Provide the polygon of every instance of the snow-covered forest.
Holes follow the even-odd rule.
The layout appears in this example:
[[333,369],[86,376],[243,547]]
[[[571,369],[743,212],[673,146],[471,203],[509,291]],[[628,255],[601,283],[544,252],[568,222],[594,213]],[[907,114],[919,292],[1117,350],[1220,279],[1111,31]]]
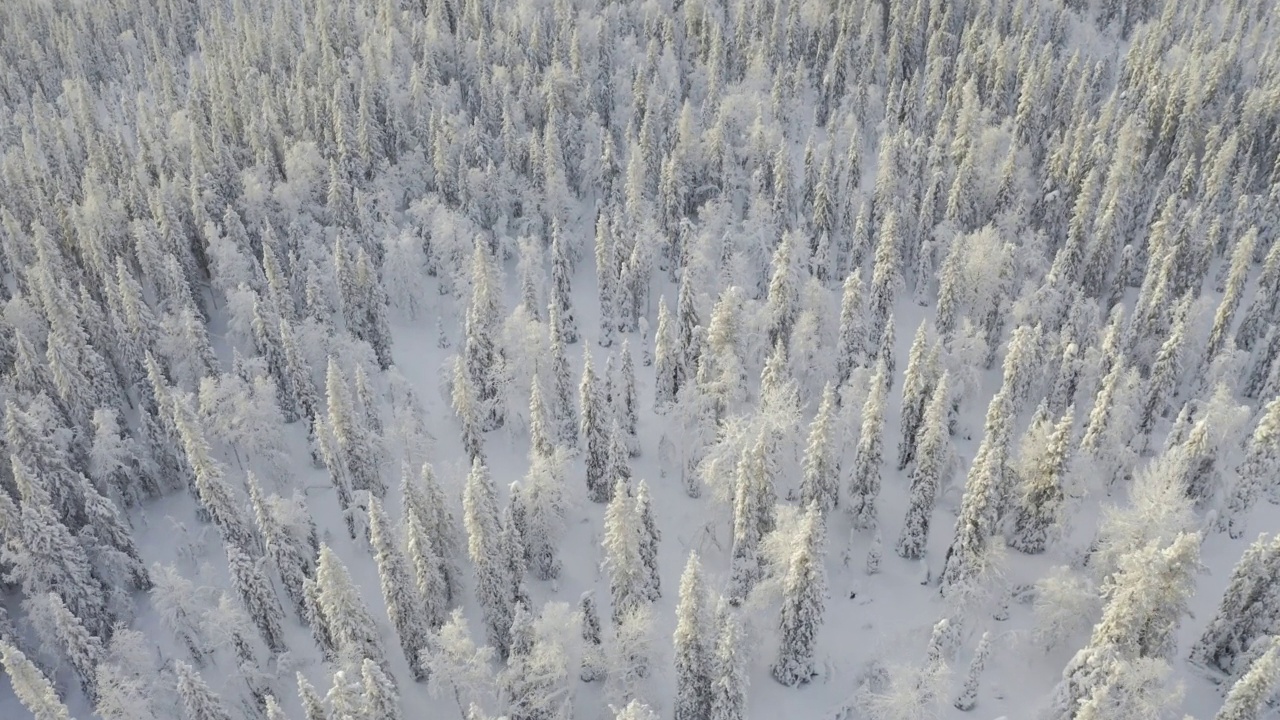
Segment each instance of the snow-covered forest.
[[1264,720],[1280,714],[1280,14],[1272,0],[4,0],[0,23],[0,717],[42,720],[957,720]]

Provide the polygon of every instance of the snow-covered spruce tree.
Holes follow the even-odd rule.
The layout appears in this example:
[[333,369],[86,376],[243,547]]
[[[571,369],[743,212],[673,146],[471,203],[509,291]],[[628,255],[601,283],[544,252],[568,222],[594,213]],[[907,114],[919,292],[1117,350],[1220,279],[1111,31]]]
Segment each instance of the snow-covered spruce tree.
[[552,261],[552,302],[559,317],[559,326],[564,344],[575,344],[578,339],[577,325],[573,313],[571,280],[572,270],[568,249],[558,224],[553,226],[551,249]]
[[36,665],[6,639],[0,639],[0,659],[7,674],[14,694],[22,705],[32,714],[34,720],[71,720],[69,711],[59,698],[57,692],[47,678]]
[[783,603],[780,622],[781,644],[778,657],[771,669],[773,677],[783,685],[793,686],[809,682],[816,674],[814,655],[818,634],[822,624],[826,598],[825,551],[825,523],[823,515],[816,505],[810,505],[806,510],[794,542],[794,548],[783,584]]
[[1005,470],[1011,409],[1003,388],[992,400],[988,408],[983,439],[967,476],[960,514],[957,518],[954,536],[948,548],[940,578],[940,589],[944,597],[954,590],[965,592],[982,571],[989,540],[996,532],[1001,489]]
[[378,664],[369,658],[365,658],[361,665],[362,717],[371,720],[400,720],[402,716],[398,695],[394,684]]
[[616,478],[608,478],[609,464],[609,412],[604,402],[600,386],[592,366],[589,346],[584,346],[584,367],[579,389],[581,409],[579,433],[585,440],[586,480],[588,496],[593,502],[606,503],[610,501],[610,492]]
[[1280,679],[1280,644],[1273,639],[1270,648],[1263,654],[1251,663],[1247,672],[1234,683],[1229,691],[1222,707],[1213,720],[1259,720],[1262,711]]
[[[320,405],[319,398],[311,367],[299,344],[292,324],[282,316],[279,325],[279,333],[284,359],[287,384],[296,400],[299,411],[308,421],[308,438],[312,447],[316,442],[316,420]],[[312,453],[315,460],[315,450],[313,446]]]
[[661,598],[661,581],[658,565],[658,545],[661,539],[661,532],[657,527],[647,482],[641,479],[637,487],[635,501],[641,537],[639,552],[645,575],[643,594],[648,601],[655,602]]
[[580,679],[585,682],[592,682],[602,678],[605,673],[605,659],[603,653],[601,627],[598,611],[596,606],[594,592],[590,591],[582,594],[579,605],[579,611],[581,627],[581,637],[583,645],[580,672]]
[[606,466],[604,477],[611,483],[621,480],[630,484],[631,478],[631,471],[629,457],[623,433],[617,419],[613,418],[609,420]]
[[727,415],[737,410],[746,399],[747,387],[747,374],[741,354],[741,346],[743,330],[740,312],[744,302],[744,292],[736,286],[731,286],[723,291],[713,310],[704,347],[697,366],[696,381],[705,397],[712,405],[717,426],[722,423]]
[[218,528],[224,542],[236,545],[252,557],[261,553],[260,543],[251,523],[244,513],[244,504],[225,482],[221,466],[213,459],[211,450],[188,397],[174,397],[175,423],[180,434],[189,464],[194,472],[200,502]]
[[638,457],[642,451],[638,433],[638,415],[639,401],[637,393],[634,359],[631,352],[629,339],[624,338],[621,353],[619,397],[615,401],[620,422],[624,431],[628,452],[631,457]]
[[837,349],[836,382],[838,387],[843,387],[849,380],[854,369],[863,365],[866,357],[864,317],[860,268],[855,268],[845,279],[843,285],[839,325]]
[[299,618],[305,618],[305,601],[302,588],[303,579],[314,575],[314,551],[292,533],[279,516],[280,508],[286,507],[279,497],[273,496],[269,499],[264,497],[254,475],[250,471],[246,479],[258,529],[264,540],[266,554],[281,580],[286,594]]
[[620,479],[615,485],[613,495],[606,509],[604,532],[605,567],[609,575],[612,604],[612,615],[615,625],[620,623],[627,613],[645,602],[648,573],[642,558],[642,543],[644,531],[630,486]]
[[653,614],[652,605],[641,603],[629,610],[615,626],[613,642],[608,646],[607,696],[620,701],[635,697],[641,693],[644,681],[651,674],[653,657],[653,639],[652,634]]
[[1229,674],[1236,670],[1237,660],[1256,639],[1269,631],[1280,618],[1280,608],[1274,600],[1274,588],[1280,580],[1280,536],[1270,538],[1261,534],[1256,541],[1248,548],[1233,569],[1231,577],[1214,616],[1201,636],[1191,649],[1190,658],[1193,662],[1217,669]]
[[509,650],[509,636],[512,608],[512,580],[508,574],[501,534],[495,489],[488,468],[478,460],[474,462],[465,484],[463,498],[464,520],[468,542],[468,553],[476,573],[476,596],[481,607],[488,643],[504,660]]
[[378,629],[347,569],[328,545],[321,545],[316,576],[319,610],[324,626],[331,635],[340,662],[349,667],[357,665],[365,658],[372,659],[389,672]]
[[708,672],[710,676],[710,705],[708,717],[712,720],[744,720],[747,716],[747,694],[748,678],[742,645],[744,638],[741,622],[736,614],[727,610],[718,614],[719,621],[715,631],[714,651]]
[[181,660],[177,660],[174,665],[177,679],[177,691],[185,711],[187,720],[232,720],[232,717],[223,704],[222,700],[211,690],[195,668]]
[[759,580],[761,573],[759,547],[762,536],[759,520],[760,513],[758,508],[761,498],[757,485],[767,472],[765,467],[764,448],[760,443],[754,443],[744,448],[738,463],[734,489],[731,563],[729,584],[727,595],[729,603],[736,606],[744,601]]
[[254,561],[235,545],[224,545],[232,584],[244,606],[270,651],[276,654],[286,651],[287,647],[282,628],[283,612],[271,583],[262,567],[265,557]]
[[1280,498],[1280,483],[1276,480],[1280,467],[1280,398],[1273,398],[1264,408],[1256,426],[1246,445],[1245,458],[1237,468],[1238,479],[1219,518],[1220,529],[1225,529],[1233,540],[1244,535],[1247,515],[1259,496],[1265,493],[1274,498]]
[[861,428],[852,472],[849,483],[849,511],[856,529],[866,529],[875,525],[877,520],[876,500],[879,494],[881,482],[880,469],[883,459],[883,430],[885,406],[888,389],[884,382],[888,370],[882,360],[876,364],[876,372],[871,381],[869,393],[862,409]]
[[381,463],[373,442],[373,430],[367,426],[354,404],[347,382],[335,358],[330,355],[326,376],[326,388],[328,404],[328,425],[338,443],[340,459],[345,465],[349,474],[353,492],[366,491],[377,497],[385,496],[386,486],[381,475]]
[[402,522],[401,530],[404,546],[404,555],[413,570],[413,583],[418,596],[423,602],[422,611],[430,628],[437,628],[443,622],[451,591],[443,570],[444,564],[438,555],[431,537],[415,513],[407,511]]
[[527,554],[524,538],[525,522],[521,511],[522,505],[519,496],[519,485],[513,483],[511,501],[503,508],[500,518],[499,544],[502,555],[500,559],[505,568],[508,597],[513,608],[519,605],[529,606],[530,602],[524,580],[527,569]]
[[288,720],[288,717],[280,706],[278,702],[273,695],[267,694],[265,698],[264,712],[266,720]]
[[432,620],[427,613],[428,606],[420,595],[416,581],[403,554],[391,534],[391,529],[380,502],[375,498],[370,501],[369,513],[371,550],[378,570],[380,586],[387,614],[399,638],[402,651],[416,680],[425,680],[422,652],[426,649]]
[[[444,609],[458,600],[464,590],[460,571],[455,561],[460,551],[455,519],[431,465],[424,463],[419,474],[405,472],[402,476],[401,495],[404,505],[404,521],[407,529],[411,516],[430,546],[431,556],[427,555],[426,546],[416,555],[408,549],[408,537],[406,533],[406,551],[414,564],[420,591],[425,599],[439,597],[441,612],[436,617],[443,622]],[[433,583],[427,579],[437,572],[444,584],[442,594],[433,589],[428,593],[426,589],[438,587]],[[427,575],[422,574],[432,566],[438,569]],[[419,557],[428,564],[419,564]]]
[[971,659],[963,689],[953,702],[953,706],[962,711],[972,710],[977,705],[977,697],[980,681],[991,646],[991,633],[989,631],[983,633]]
[[598,296],[600,311],[599,319],[600,323],[598,343],[603,347],[611,347],[619,324],[621,306],[625,303],[622,298],[624,289],[619,278],[620,264],[609,218],[604,213],[598,213],[595,225],[594,250]]
[[1113,685],[1112,680],[1134,664],[1145,660],[1166,658],[1193,587],[1193,579],[1199,568],[1200,534],[1180,533],[1171,543],[1151,542],[1124,557],[1119,572],[1109,578],[1102,590],[1107,603],[1100,621],[1095,625],[1089,643],[1075,654],[1068,664],[1047,708],[1041,716],[1044,720],[1078,720],[1082,703],[1100,689]]
[[799,311],[799,270],[797,260],[797,241],[794,233],[787,231],[783,233],[781,241],[774,250],[771,264],[772,272],[768,286],[765,309],[767,334],[767,339],[770,347],[780,342],[785,345],[789,344],[791,331]]
[[681,274],[677,298],[676,319],[677,352],[676,379],[674,386],[675,395],[679,397],[681,389],[689,382],[693,380],[701,350],[699,339],[699,329],[703,327],[697,303],[694,273],[687,267]]
[[900,423],[901,435],[898,452],[898,470],[903,470],[914,458],[917,439],[933,383],[928,366],[929,343],[928,330],[928,319],[921,323],[912,342],[902,392],[902,406]]
[[467,374],[476,390],[476,399],[481,430],[488,431],[502,426],[505,420],[503,394],[505,369],[502,349],[497,346],[503,314],[501,308],[501,285],[496,267],[485,242],[478,237],[474,246],[471,270],[471,295],[465,318],[465,340],[462,354]]
[[28,598],[25,603],[28,611],[27,618],[34,627],[38,636],[50,647],[56,647],[79,676],[81,687],[90,703],[97,703],[96,671],[103,661],[105,653],[102,642],[97,636],[91,635],[80,620],[73,615],[56,593],[49,592],[41,596]]
[[1229,273],[1227,277],[1222,298],[1216,310],[1199,368],[1201,375],[1207,369],[1217,354],[1224,349],[1237,311],[1239,307],[1252,263],[1254,248],[1257,242],[1259,233],[1256,227],[1251,227],[1235,244],[1229,265]]
[[1174,310],[1178,317],[1172,328],[1168,337],[1160,347],[1153,365],[1137,420],[1136,430],[1144,435],[1149,435],[1153,430],[1156,418],[1165,414],[1173,392],[1182,373],[1182,359],[1183,349],[1186,343],[1186,303],[1182,303],[1179,308]]
[[463,448],[470,460],[483,462],[485,458],[481,411],[477,398],[476,388],[466,371],[464,359],[460,356],[455,360],[450,391],[452,408],[460,422]]
[[884,365],[884,373],[879,376],[885,386],[886,390],[892,390],[896,368],[895,346],[896,342],[896,327],[893,313],[891,311],[886,318],[873,359]]
[[1024,446],[1015,467],[1021,486],[1012,507],[1012,517],[1009,529],[1008,544],[1021,552],[1032,554],[1044,552],[1050,533],[1060,522],[1065,495],[1064,486],[1071,450],[1074,419],[1074,408],[1070,406],[1049,433],[1035,436],[1035,446]]
[[691,552],[681,579],[678,604],[676,609],[677,623],[673,639],[675,658],[676,688],[673,711],[675,720],[697,720],[707,717],[711,709],[711,700],[713,671],[712,658],[713,634],[707,606],[708,596],[700,561],[696,552]]
[[552,304],[549,315],[549,325],[553,393],[551,399],[551,415],[557,436],[561,445],[575,449],[578,445],[578,418],[573,402],[573,380],[562,332],[559,328],[558,312]]
[[944,373],[935,386],[923,417],[921,429],[918,435],[915,462],[911,472],[908,511],[895,550],[901,558],[918,559],[924,556],[928,541],[931,518],[942,479],[942,473],[947,464],[948,442],[949,374]]
[[654,411],[660,414],[666,413],[675,402],[680,354],[675,324],[668,309],[665,295],[661,295],[659,299],[654,351],[655,388]]
[[875,250],[872,278],[868,294],[868,312],[869,318],[866,337],[878,340],[884,336],[886,326],[892,313],[892,306],[897,291],[902,283],[900,268],[901,239],[899,237],[899,217],[896,209],[889,209],[879,229]]
[[802,465],[803,474],[800,492],[800,503],[805,506],[815,502],[824,513],[837,506],[839,498],[839,448],[836,428],[837,398],[835,387],[829,382],[824,389],[817,413],[809,428],[809,434]]
[[557,448],[549,455],[531,454],[528,470],[523,481],[520,501],[525,519],[525,531],[524,540],[528,553],[530,568],[536,577],[542,580],[551,580],[559,575],[561,564],[559,557],[559,543],[564,530],[567,507],[564,452]]
[[303,720],[328,720],[328,713],[324,706],[321,696],[301,672],[296,674],[300,704],[303,708]]

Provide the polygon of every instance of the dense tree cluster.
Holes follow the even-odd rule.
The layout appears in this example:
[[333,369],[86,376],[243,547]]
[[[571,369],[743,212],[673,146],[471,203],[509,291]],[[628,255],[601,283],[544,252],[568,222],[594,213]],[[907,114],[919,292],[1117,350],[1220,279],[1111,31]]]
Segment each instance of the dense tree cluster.
[[[1191,649],[1177,647],[1207,533],[1236,544],[1280,496],[1280,22],[1269,0],[1172,1],[572,0],[486,4],[480,0],[46,3],[17,0],[0,4],[0,651],[14,699],[36,718],[239,720],[400,720],[423,697],[472,719],[569,720],[599,699],[577,683],[600,681],[615,718],[744,719],[753,676],[797,687],[828,672],[828,630],[849,557],[866,553],[857,583],[899,582],[889,563],[918,562],[948,618],[935,625],[927,662],[865,687],[875,716],[905,717],[947,700],[963,712],[983,702],[979,678],[1001,666],[997,633],[980,634],[962,687],[940,689],[956,647],[987,617],[1008,618],[1004,550],[1074,563],[1045,573],[1034,593],[1038,632],[1077,649],[1042,709],[1049,720],[1153,718],[1171,708],[1175,657],[1225,682],[1221,720],[1254,720],[1277,698],[1280,548],[1264,536],[1244,551],[1218,607]],[[664,588],[677,602],[671,658],[654,639]],[[1094,541],[1078,554],[1069,531],[1084,526]],[[660,694],[669,668],[676,693],[667,705]]]

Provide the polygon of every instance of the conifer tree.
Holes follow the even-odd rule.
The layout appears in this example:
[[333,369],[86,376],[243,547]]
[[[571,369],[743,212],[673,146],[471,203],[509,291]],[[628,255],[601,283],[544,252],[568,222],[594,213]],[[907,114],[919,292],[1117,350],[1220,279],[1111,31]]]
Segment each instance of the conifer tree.
[[929,377],[927,320],[922,322],[916,334],[911,347],[904,380],[901,419],[901,437],[898,454],[898,470],[904,470],[914,457],[917,442],[916,438],[922,423],[926,404],[927,405],[933,379]]
[[30,609],[29,615],[39,634],[44,635],[43,623],[52,625],[52,635],[59,649],[80,678],[82,688],[91,703],[96,703],[98,698],[96,679],[97,671],[104,660],[105,652],[100,638],[91,634],[55,593],[50,592],[41,597],[29,598],[27,602]]
[[232,583],[245,609],[249,614],[270,651],[279,654],[287,649],[282,627],[283,613],[273,587],[261,566],[262,560],[254,561],[235,545],[225,545]]
[[681,389],[689,382],[693,380],[701,350],[698,341],[698,329],[702,326],[696,300],[693,274],[688,267],[682,271],[679,286],[676,315],[676,344],[675,381],[673,385],[674,396],[679,397]]
[[581,409],[579,434],[586,440],[586,480],[588,496],[593,502],[606,503],[610,501],[610,492],[616,479],[609,477],[609,414],[603,400],[599,384],[592,367],[589,346],[584,351],[584,367],[579,390]]
[[373,443],[373,431],[359,415],[352,400],[347,382],[334,357],[330,356],[326,376],[326,385],[328,404],[328,425],[337,441],[340,458],[347,468],[353,491],[366,491],[379,498],[385,496],[386,486],[382,478],[379,458]]
[[612,606],[612,615],[615,625],[620,624],[626,615],[645,602],[648,574],[642,558],[642,544],[644,532],[634,497],[629,485],[620,479],[616,484],[605,513],[605,525],[603,542],[605,553],[605,567],[608,572]]
[[1043,552],[1051,532],[1061,520],[1062,505],[1065,497],[1064,484],[1069,460],[1075,409],[1069,406],[1063,416],[1038,446],[1025,448],[1020,459],[1020,480],[1019,497],[1015,500],[1008,544],[1021,552],[1032,554]]
[[815,505],[809,505],[798,530],[783,586],[783,604],[780,623],[782,638],[778,657],[771,669],[774,678],[783,685],[792,686],[808,683],[816,674],[814,654],[825,608],[826,580],[824,563],[825,545],[825,524],[822,514]]
[[1280,680],[1280,644],[1273,640],[1270,649],[1253,662],[1246,673],[1232,686],[1221,709],[1215,716],[1215,720],[1259,720],[1264,705]]
[[369,511],[371,548],[378,571],[381,591],[388,616],[399,638],[402,651],[416,680],[425,680],[425,671],[422,654],[427,645],[431,624],[426,612],[427,606],[419,592],[406,560],[393,538],[380,502],[375,498],[370,501]]
[[221,466],[212,458],[212,454],[189,398],[174,398],[174,419],[185,449],[189,464],[195,475],[198,498],[202,506],[219,530],[224,542],[235,545],[251,556],[255,556],[261,552],[259,540],[243,510],[244,504],[226,483]]
[[469,375],[466,371],[464,359],[460,356],[455,361],[450,391],[453,409],[461,424],[462,441],[464,450],[471,461],[484,461],[482,418],[475,388]]
[[1220,516],[1220,528],[1226,529],[1232,539],[1237,539],[1244,534],[1247,514],[1260,495],[1265,492],[1275,498],[1280,485],[1276,478],[1280,468],[1280,398],[1275,398],[1267,403],[1255,428],[1246,444],[1245,457],[1237,469],[1238,479]]
[[910,475],[909,506],[902,530],[896,546],[896,552],[901,558],[918,559],[924,556],[929,536],[930,521],[942,479],[942,473],[947,463],[949,388],[949,374],[944,373],[934,388],[923,418],[917,445],[915,463]]
[[862,281],[860,275],[860,268],[855,268],[845,279],[843,285],[837,347],[837,361],[836,382],[838,387],[843,387],[849,380],[854,369],[865,362],[866,349],[865,331],[863,317]]
[[585,682],[592,682],[602,678],[605,672],[602,645],[601,626],[593,592],[588,592],[581,595],[579,613],[581,620],[581,637],[583,645],[580,673],[580,678]]
[[616,402],[629,456],[634,458],[640,455],[641,447],[638,435],[638,402],[634,361],[630,348],[629,339],[624,339],[621,352],[621,385]]
[[941,576],[941,592],[945,596],[954,591],[964,593],[972,589],[971,584],[981,572],[985,561],[989,539],[995,534],[999,516],[1000,490],[1003,485],[1010,423],[1010,410],[1008,398],[1003,388],[992,400],[988,407],[983,438],[966,479],[960,514],[957,518],[954,536],[947,551]]
[[459,550],[455,519],[430,463],[424,463],[418,476],[407,473],[402,478],[402,497],[404,502],[406,529],[411,515],[426,544],[419,556],[430,559],[427,565],[422,565],[415,559],[415,571],[424,599],[428,598],[427,588],[436,588],[434,581],[428,582],[423,572],[427,568],[435,568],[431,575],[438,574],[443,592],[431,591],[430,596],[440,598],[442,611],[437,618],[443,622],[443,608],[454,603],[463,591],[463,584],[455,560]]
[[303,591],[303,579],[314,575],[314,551],[292,533],[277,514],[282,505],[274,495],[270,501],[264,497],[253,473],[248,473],[246,481],[258,528],[264,540],[266,553],[281,579],[286,594],[292,603],[299,618],[305,618],[305,599]]
[[330,634],[340,661],[347,666],[355,666],[366,658],[372,659],[385,669],[387,663],[377,627],[347,570],[335,553],[326,545],[322,545],[319,554],[316,577],[318,589],[318,609],[325,627]]
[[572,304],[571,277],[572,272],[568,250],[557,222],[553,227],[551,246],[552,262],[552,298],[562,340],[566,344],[575,344],[579,338]]
[[394,685],[378,664],[369,658],[365,658],[361,665],[362,705],[362,717],[371,720],[399,720],[402,716],[397,692]]
[[772,261],[772,274],[769,281],[765,311],[767,315],[766,325],[768,345],[789,344],[791,332],[799,312],[799,279],[796,264],[796,241],[794,233],[788,231],[783,233],[782,239],[774,251]]
[[71,720],[69,711],[59,698],[53,686],[37,666],[6,639],[0,639],[0,657],[14,693],[23,706],[32,714],[33,720]]
[[288,720],[288,716],[284,712],[277,701],[274,696],[269,694],[265,696],[265,702],[264,711],[266,720]]
[[609,427],[605,477],[611,482],[622,480],[629,483],[631,478],[631,471],[629,457],[621,428],[616,418],[609,420]]
[[1280,575],[1280,539],[1261,535],[1245,552],[1234,568],[1215,615],[1191,650],[1190,657],[1193,662],[1215,668],[1229,674],[1238,671],[1237,660],[1257,638],[1268,632],[1280,616],[1280,611],[1273,599],[1273,587]]
[[862,410],[861,429],[852,473],[849,484],[850,512],[856,529],[866,529],[875,526],[877,522],[876,500],[879,494],[881,482],[880,469],[882,462],[882,437],[886,397],[888,389],[883,381],[887,371],[883,361],[877,363],[877,369]]
[[954,708],[964,711],[970,711],[977,703],[977,695],[980,681],[990,649],[991,639],[991,632],[984,632],[971,660],[965,682],[961,693],[953,703]]
[[872,279],[869,290],[868,305],[869,320],[867,338],[881,339],[884,335],[896,292],[902,281],[900,275],[901,251],[898,227],[899,221],[897,209],[890,209],[885,215],[883,223],[880,228],[875,250]]
[[654,352],[655,384],[654,411],[660,414],[666,413],[675,401],[678,380],[680,376],[680,355],[675,325],[667,308],[666,298],[664,294],[659,300]]
[[445,564],[437,553],[432,539],[415,512],[405,512],[401,532],[404,544],[404,554],[413,571],[414,588],[422,602],[422,612],[429,628],[437,628],[443,622],[451,591],[443,569]]
[[551,306],[549,327],[551,335],[551,362],[553,382],[553,392],[551,400],[551,413],[559,443],[569,448],[576,448],[578,444],[578,419],[573,403],[573,381],[562,334],[558,329],[557,311]]
[[468,554],[476,569],[476,595],[481,606],[488,643],[504,659],[509,651],[509,636],[512,607],[511,579],[508,575],[498,516],[496,493],[488,468],[476,459],[467,478],[463,496],[464,519],[468,540]]
[[643,594],[648,601],[655,602],[661,597],[661,586],[657,555],[661,533],[657,527],[647,482],[641,479],[636,490],[636,511],[639,521],[641,535],[639,553],[645,576]]
[[175,663],[177,679],[177,689],[188,720],[232,720],[232,716],[225,708],[221,700],[208,686],[204,680],[193,667],[178,659]]
[[674,702],[674,716],[676,720],[695,720],[707,717],[711,710],[713,661],[713,641],[706,604],[708,598],[700,561],[696,552],[692,552],[682,574],[677,609],[677,624],[673,640],[675,653],[676,691]]
[[745,448],[738,463],[736,480],[734,484],[733,525],[733,538],[728,598],[732,605],[741,604],[758,582],[761,573],[759,553],[759,547],[762,536],[759,520],[760,514],[759,507],[761,496],[757,486],[766,472],[763,446],[759,442]]
[[714,652],[709,669],[711,686],[709,720],[744,720],[747,716],[747,690],[748,680],[743,655],[745,651],[742,647],[743,633],[740,620],[733,612],[721,612],[715,639]]
[[806,447],[802,466],[803,474],[800,493],[800,501],[803,507],[815,502],[824,514],[837,506],[839,498],[839,454],[836,433],[836,389],[829,383],[825,386],[817,414],[810,425],[808,443]]
[[510,502],[502,511],[500,518],[499,546],[502,554],[500,560],[505,570],[504,574],[507,584],[506,591],[513,609],[522,605],[527,607],[530,602],[524,582],[524,577],[527,570],[527,552],[524,539],[524,522],[522,504],[519,495],[519,484],[513,484],[513,494]]
[[1100,688],[1104,689],[1128,667],[1146,658],[1166,657],[1193,586],[1193,577],[1198,568],[1199,534],[1180,533],[1171,543],[1152,542],[1125,556],[1118,573],[1110,579],[1103,591],[1107,603],[1100,621],[1095,625],[1089,643],[1076,653],[1065,669],[1044,717],[1054,720],[1069,720],[1079,717],[1080,704],[1092,696]]
[[481,431],[497,429],[505,423],[505,413],[502,398],[504,380],[503,355],[497,344],[502,314],[500,303],[501,288],[497,269],[484,242],[477,237],[472,258],[472,291],[465,318],[465,340],[462,355],[466,373],[474,387]]
[[321,697],[301,672],[297,674],[297,683],[300,700],[303,710],[304,720],[328,720],[328,714],[323,706]]

